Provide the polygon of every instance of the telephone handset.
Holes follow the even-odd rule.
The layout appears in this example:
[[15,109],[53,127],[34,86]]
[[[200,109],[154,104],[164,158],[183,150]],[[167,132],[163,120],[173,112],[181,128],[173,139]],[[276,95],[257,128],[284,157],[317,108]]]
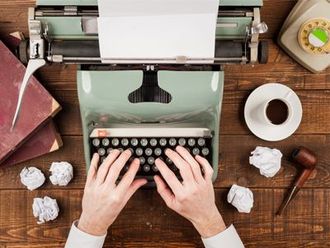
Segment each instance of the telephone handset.
[[299,0],[283,25],[278,41],[279,45],[292,57],[304,67],[315,73],[323,71],[330,66],[330,0]]

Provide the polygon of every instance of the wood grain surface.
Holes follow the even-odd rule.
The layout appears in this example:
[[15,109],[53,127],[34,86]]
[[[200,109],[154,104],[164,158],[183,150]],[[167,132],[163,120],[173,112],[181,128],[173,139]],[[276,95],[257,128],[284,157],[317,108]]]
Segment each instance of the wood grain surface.
[[[225,65],[225,89],[221,119],[219,177],[215,183],[217,203],[227,223],[234,223],[246,246],[250,248],[269,247],[325,248],[330,246],[330,84],[330,69],[320,74],[312,74],[293,61],[276,44],[276,36],[283,22],[295,3],[295,0],[265,0],[261,18],[269,25],[270,31],[263,37],[270,41],[270,57],[268,65]],[[36,74],[38,78],[63,107],[63,111],[57,116],[55,120],[63,137],[64,147],[56,152],[13,167],[0,167],[0,248],[52,248],[63,247],[72,221],[80,217],[81,201],[86,174],[83,152],[79,108],[76,89],[75,66],[52,65],[44,68]],[[166,207],[156,192],[152,190],[140,190],[130,201],[109,231],[105,246],[115,248],[153,247],[172,248],[181,247],[185,248],[202,247],[200,238],[189,222],[178,216]],[[304,113],[302,124],[295,134],[287,140],[273,143],[262,141],[251,134],[247,128],[243,118],[243,111],[245,100],[254,88],[269,82],[280,82],[294,89],[302,101]],[[278,217],[274,214],[300,169],[288,160],[291,150],[298,145],[303,145],[316,152],[319,158],[317,169],[295,200],[283,216]],[[53,186],[48,182],[39,190],[29,192],[20,184],[19,173],[24,166],[37,165],[48,177],[50,162],[63,160],[71,162],[74,166],[75,177],[68,187],[63,188]],[[0,0],[0,37],[17,30],[27,33],[27,8],[35,4],[34,0]],[[281,171],[271,180],[260,176],[257,170],[248,164],[249,153],[258,145],[275,147],[281,150],[284,155]],[[61,210],[59,218],[53,222],[41,225],[37,225],[32,213],[31,205],[34,197],[47,195],[57,199]],[[225,201],[229,187],[234,183],[250,187],[254,193],[255,203],[252,214],[240,214]]]

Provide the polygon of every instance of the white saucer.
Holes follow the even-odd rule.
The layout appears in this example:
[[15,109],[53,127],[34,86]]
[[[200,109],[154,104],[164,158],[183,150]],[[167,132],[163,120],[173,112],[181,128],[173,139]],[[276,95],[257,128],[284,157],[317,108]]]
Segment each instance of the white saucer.
[[[287,138],[293,134],[296,131],[300,124],[302,119],[302,106],[299,98],[293,90],[286,86],[281,84],[275,83],[270,83],[261,86],[254,90],[249,96],[245,105],[244,114],[245,120],[248,127],[253,134],[262,139],[268,141],[279,141]],[[260,107],[262,104],[271,100],[282,98],[287,98],[285,97],[289,96],[288,103],[291,107],[292,110],[290,119],[280,125],[275,125],[271,123],[264,123],[260,121],[256,117],[257,113],[255,112],[260,111]]]

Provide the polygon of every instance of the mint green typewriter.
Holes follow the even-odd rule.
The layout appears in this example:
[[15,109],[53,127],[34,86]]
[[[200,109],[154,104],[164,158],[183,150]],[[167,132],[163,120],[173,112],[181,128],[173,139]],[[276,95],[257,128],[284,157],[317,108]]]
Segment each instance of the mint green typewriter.
[[[46,64],[59,63],[71,63],[78,64],[77,76],[78,92],[82,122],[85,157],[88,170],[92,154],[98,153],[102,160],[114,149],[131,149],[134,157],[140,159],[140,169],[137,176],[147,178],[150,184],[153,185],[153,176],[159,173],[154,160],[161,157],[180,178],[177,168],[164,154],[166,148],[175,148],[178,144],[184,147],[193,155],[200,155],[207,158],[215,171],[213,181],[217,178],[219,146],[219,126],[224,84],[224,72],[221,65],[231,63],[266,63],[268,54],[267,43],[259,40],[259,34],[267,32],[267,25],[260,20],[260,10],[263,0],[220,0],[216,31],[214,64],[192,64],[185,62],[167,64],[142,62],[138,64],[123,63],[119,64],[105,64],[101,62],[97,28],[98,8],[97,0],[37,0],[37,7],[29,9],[29,25],[30,39],[21,43],[19,51],[19,58],[28,65],[22,88],[29,78],[37,69]],[[127,170],[128,164],[123,170]]]

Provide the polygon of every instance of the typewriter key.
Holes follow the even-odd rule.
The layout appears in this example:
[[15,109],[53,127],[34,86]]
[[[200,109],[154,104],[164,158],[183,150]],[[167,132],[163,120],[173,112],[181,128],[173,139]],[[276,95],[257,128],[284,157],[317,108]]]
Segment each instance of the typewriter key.
[[108,138],[104,138],[102,141],[102,145],[105,146],[109,146],[110,142]]
[[111,142],[113,146],[118,146],[119,144],[119,140],[116,138],[112,139],[112,142]]
[[162,154],[162,150],[160,148],[156,148],[154,152],[154,153],[156,156],[160,156]]
[[101,157],[100,162],[102,164],[106,158],[107,157]]
[[120,153],[124,152],[124,149],[122,148],[117,149],[121,152]]
[[146,161],[144,157],[140,157],[139,159],[140,161],[140,165],[146,164],[145,163]]
[[155,161],[155,159],[153,157],[149,157],[148,160],[148,164],[153,165]]
[[146,163],[143,167],[144,172],[149,172],[150,170],[150,166],[147,164]]
[[92,142],[93,146],[98,147],[100,144],[100,140],[96,138],[95,139],[94,138]]
[[100,148],[99,150],[98,148],[98,153],[100,156],[104,156],[106,154],[106,150],[104,148]]
[[166,161],[167,164],[169,165],[173,164],[173,161],[169,158],[167,158]]
[[161,138],[159,142],[160,146],[166,146],[167,142],[165,138]]
[[171,138],[169,141],[169,145],[171,146],[175,146],[177,142],[175,138]]
[[200,151],[198,148],[194,148],[192,152],[194,156],[195,154],[195,156],[198,155],[199,155]]
[[135,151],[135,152],[137,156],[141,156],[143,153],[143,149],[141,148],[137,148]]
[[125,138],[121,140],[121,144],[124,146],[128,146],[129,142],[127,138]]
[[115,149],[111,148],[108,148],[107,151],[108,155],[109,154]]
[[151,156],[152,154],[152,149],[151,148],[147,148],[145,151],[145,153],[147,156]]
[[156,146],[157,144],[157,140],[154,138],[153,137],[150,141],[150,145],[152,146]]
[[192,147],[193,146],[194,146],[196,142],[195,139],[191,138],[188,140],[188,145]]
[[158,172],[158,169],[156,165],[154,165],[153,164],[152,169],[154,172]]
[[185,146],[186,144],[186,140],[184,138],[180,138],[178,142],[180,146]]
[[140,142],[142,146],[147,146],[148,144],[148,140],[144,138],[143,139],[142,138]]
[[204,146],[205,144],[206,143],[204,138],[199,138],[197,143],[198,143],[199,146]]
[[134,138],[131,140],[131,145],[133,146],[137,146],[138,144],[138,139]]
[[207,156],[209,153],[209,149],[207,148],[203,148],[202,150],[202,154],[205,156]]

